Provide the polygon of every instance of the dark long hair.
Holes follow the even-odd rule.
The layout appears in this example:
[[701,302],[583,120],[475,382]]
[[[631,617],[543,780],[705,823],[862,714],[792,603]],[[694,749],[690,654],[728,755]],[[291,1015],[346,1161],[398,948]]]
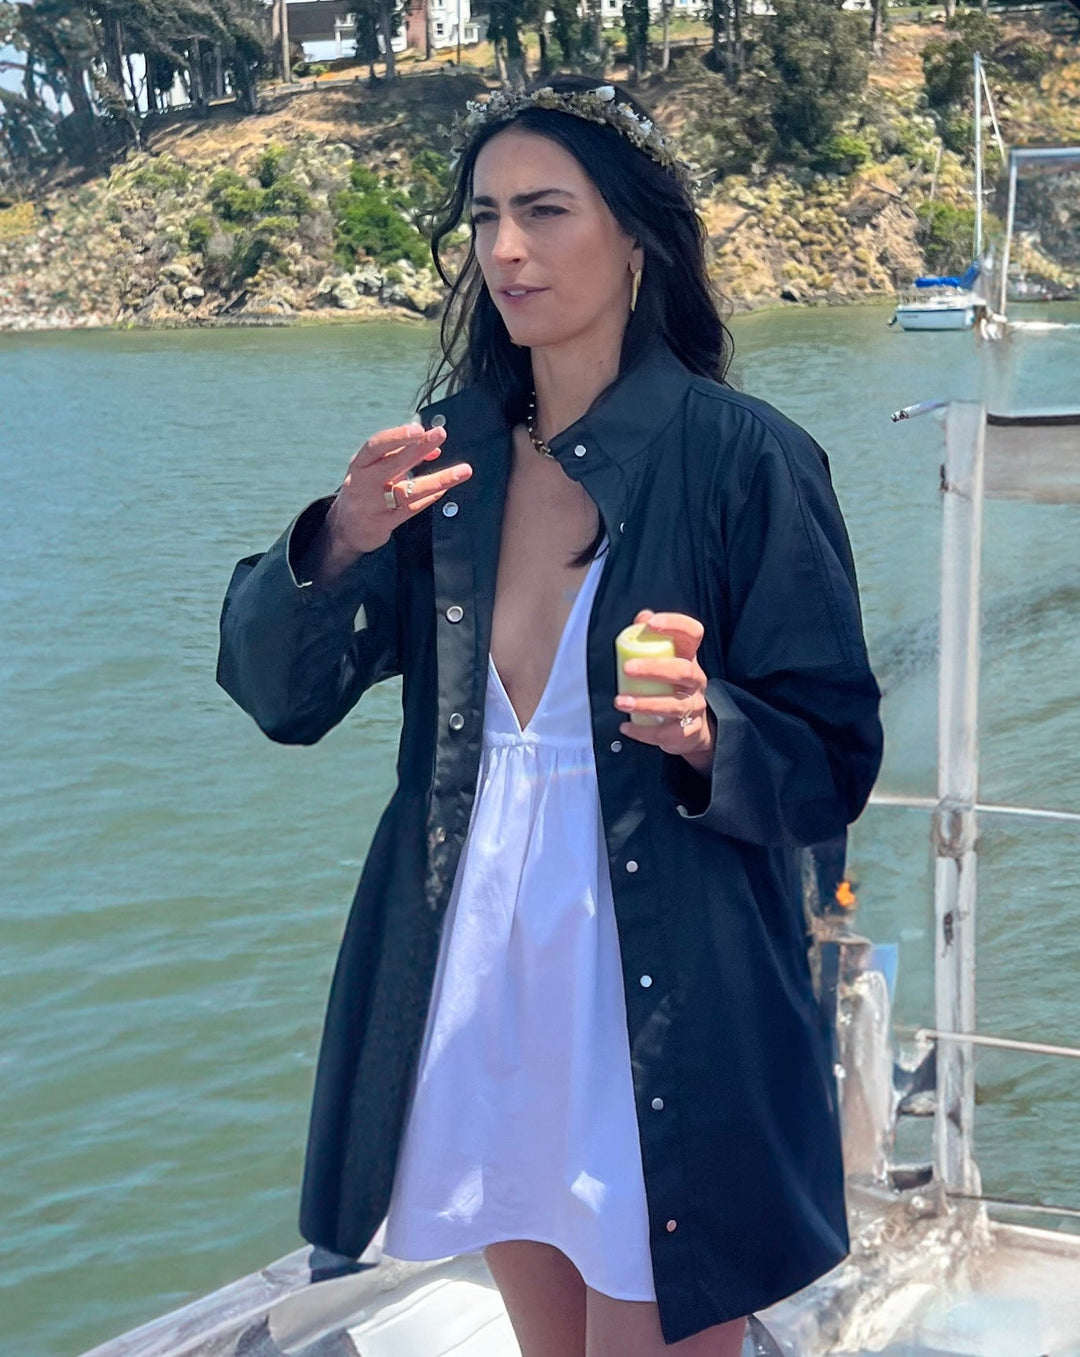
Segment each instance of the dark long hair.
[[[624,333],[619,372],[630,369],[659,335],[690,370],[724,383],[732,355],[732,339],[720,315],[725,303],[708,279],[705,260],[706,230],[689,194],[673,174],[650,158],[612,127],[555,110],[526,105],[512,120],[479,127],[462,153],[447,199],[434,221],[431,246],[435,268],[450,291],[442,317],[438,347],[417,400],[418,407],[429,403],[442,385],[448,395],[477,382],[501,399],[509,421],[520,422],[533,385],[530,350],[514,346],[484,281],[475,255],[475,237],[456,278],[447,275],[441,256],[442,243],[460,225],[471,197],[474,167],[481,148],[509,124],[548,137],[573,154],[597,188],[621,228],[644,246],[644,266],[637,303]],[[596,79],[564,74],[541,82],[559,92],[571,93],[596,88]],[[651,117],[650,112],[625,90],[616,86],[616,100],[629,104],[641,117]]]

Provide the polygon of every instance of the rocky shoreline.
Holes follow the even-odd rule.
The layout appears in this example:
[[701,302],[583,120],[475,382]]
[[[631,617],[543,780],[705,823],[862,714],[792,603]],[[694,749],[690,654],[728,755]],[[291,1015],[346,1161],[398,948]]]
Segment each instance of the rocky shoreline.
[[[474,71],[406,79],[373,94],[360,84],[265,97],[260,114],[240,118],[226,108],[203,120],[178,115],[152,132],[148,149],[130,155],[105,175],[74,186],[57,185],[33,202],[0,209],[0,331],[229,325],[282,325],[325,320],[436,319],[446,290],[434,272],[414,223],[440,196],[442,125],[453,110],[486,86]],[[971,167],[943,146],[922,94],[920,52],[928,31],[912,24],[891,34],[871,73],[867,101],[851,118],[852,142],[862,149],[861,162],[839,174],[780,167],[722,178],[699,198],[711,278],[736,312],[783,304],[840,304],[889,299],[927,268],[925,210],[929,200],[971,213]],[[1056,119],[1062,139],[1080,140],[1080,63],[1064,63],[1021,101],[1003,96],[998,110],[1007,136],[1021,142]],[[643,94],[659,120],[701,166],[710,163],[709,142],[695,108],[702,80],[676,73],[654,77]],[[467,227],[449,241],[449,267],[466,247]]]
[[[235,248],[235,238],[206,240],[201,250],[192,249],[192,225],[217,165],[190,169],[184,189],[159,185],[177,176],[181,163],[166,153],[132,156],[107,178],[39,204],[34,220],[19,233],[0,234],[0,330],[174,327],[200,325],[292,324],[301,320],[434,319],[440,314],[445,289],[432,269],[401,258],[387,265],[364,261],[350,267],[333,259],[325,225],[312,241],[301,228],[249,277],[237,285],[222,277],[215,259]],[[923,261],[915,239],[915,214],[895,202],[892,188],[882,190],[872,175],[856,182],[837,176],[816,176],[806,184],[775,174],[760,184],[732,177],[699,205],[709,233],[709,265],[714,281],[736,311],[789,302],[840,304],[892,297],[901,278],[918,273]],[[293,175],[317,203],[333,194],[352,153],[345,143],[292,143]]]

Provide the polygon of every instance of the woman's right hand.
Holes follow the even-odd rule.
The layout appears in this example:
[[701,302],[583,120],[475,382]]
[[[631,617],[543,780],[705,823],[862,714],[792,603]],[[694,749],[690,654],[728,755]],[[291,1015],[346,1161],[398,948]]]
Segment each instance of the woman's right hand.
[[[438,458],[447,434],[443,426],[425,430],[417,423],[374,433],[351,459],[347,473],[313,547],[317,576],[324,581],[336,577],[358,557],[384,546],[398,526],[438,501],[449,490],[470,478],[473,469],[464,462],[410,480],[407,494],[405,483],[412,468]],[[396,507],[389,507],[386,496],[392,492]]]

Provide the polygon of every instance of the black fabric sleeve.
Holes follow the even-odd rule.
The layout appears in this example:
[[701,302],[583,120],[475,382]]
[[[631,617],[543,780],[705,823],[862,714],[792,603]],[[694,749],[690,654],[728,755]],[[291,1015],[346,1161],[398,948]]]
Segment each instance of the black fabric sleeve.
[[710,777],[697,772],[682,758],[665,755],[662,777],[685,818],[717,832],[760,845],[784,843],[807,845],[838,835],[863,811],[881,762],[883,740],[879,717],[880,691],[869,666],[863,636],[855,573],[846,530],[833,492],[824,453],[800,430],[784,421],[776,428],[754,427],[742,481],[729,481],[718,495],[713,570],[726,595],[731,621],[724,652],[724,674],[710,677],[705,696],[717,733]]
[[321,586],[303,578],[305,556],[333,500],[333,496],[315,501],[304,510],[267,552],[242,559],[234,569],[221,610],[217,682],[272,740],[290,744],[313,744],[344,717],[367,688],[400,672],[400,639],[396,547],[393,537],[384,547],[360,557],[330,586]]

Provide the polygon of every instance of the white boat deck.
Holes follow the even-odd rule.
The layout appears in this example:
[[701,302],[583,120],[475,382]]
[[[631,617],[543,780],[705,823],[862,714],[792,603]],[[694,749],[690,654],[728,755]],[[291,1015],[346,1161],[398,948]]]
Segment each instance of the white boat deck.
[[[748,1334],[743,1357],[1057,1357],[1080,1357],[1080,1236],[989,1222],[979,1207],[966,1203],[948,1205],[932,1190],[899,1193],[867,1188],[853,1200],[853,1225],[859,1221],[850,1258],[819,1282],[758,1316],[768,1332]],[[94,1349],[87,1357],[517,1357],[519,1351],[498,1292],[480,1253],[429,1263],[409,1263],[385,1257],[362,1271],[311,1283],[312,1250],[305,1248],[215,1294]]]

